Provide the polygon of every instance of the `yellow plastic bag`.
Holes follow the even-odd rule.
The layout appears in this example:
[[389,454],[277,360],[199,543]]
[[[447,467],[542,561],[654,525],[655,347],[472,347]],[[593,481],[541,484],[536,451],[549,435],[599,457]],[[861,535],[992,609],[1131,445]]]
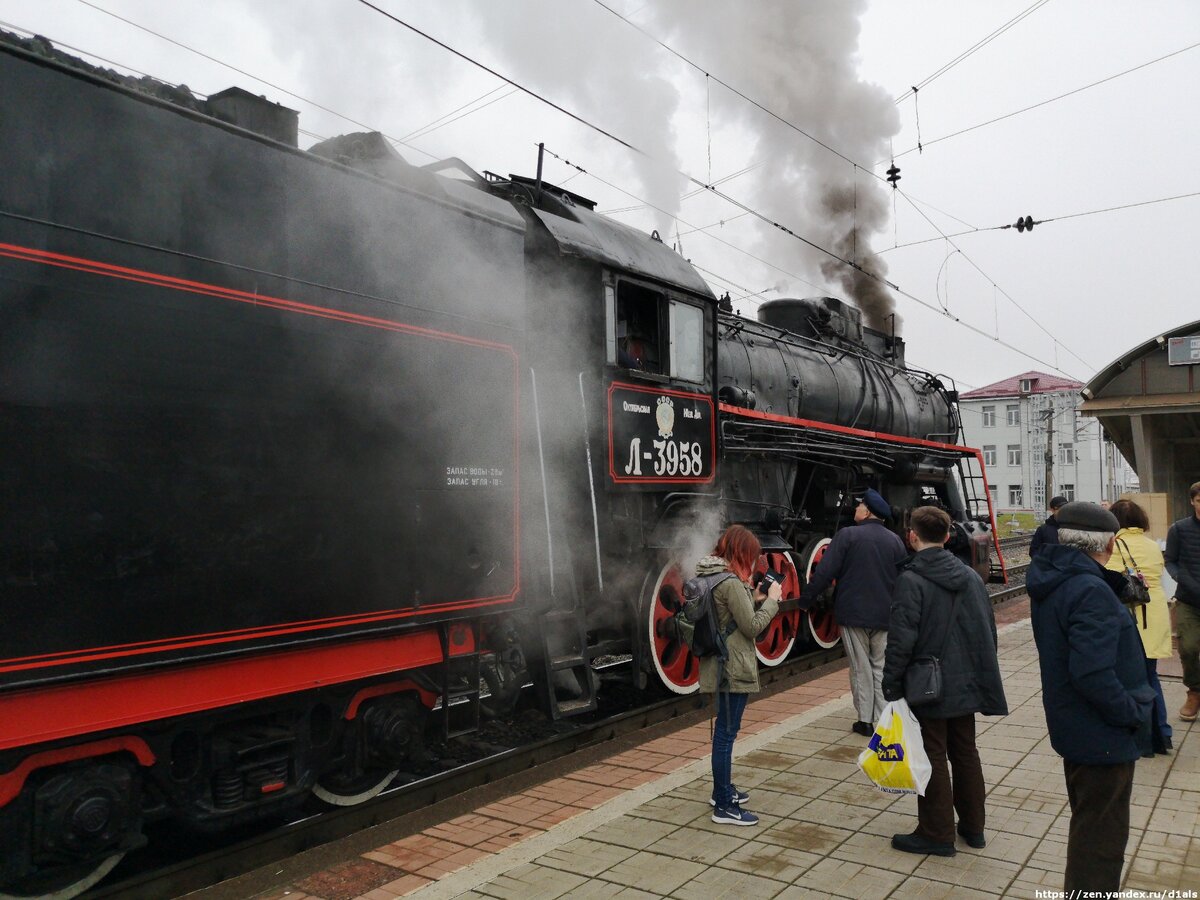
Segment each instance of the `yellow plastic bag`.
[[917,794],[923,796],[931,774],[931,766],[924,748],[919,725],[906,700],[902,699],[889,703],[885,706],[867,747],[858,758],[858,764],[880,791],[895,794]]

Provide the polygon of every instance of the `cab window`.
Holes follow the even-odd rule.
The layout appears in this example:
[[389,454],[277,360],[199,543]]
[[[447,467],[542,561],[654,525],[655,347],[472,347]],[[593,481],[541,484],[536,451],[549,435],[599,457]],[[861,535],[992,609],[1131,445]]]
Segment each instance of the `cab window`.
[[609,344],[609,361],[625,369],[699,383],[704,381],[704,312],[702,308],[668,297],[664,292],[636,283],[622,280],[616,285],[615,324]]

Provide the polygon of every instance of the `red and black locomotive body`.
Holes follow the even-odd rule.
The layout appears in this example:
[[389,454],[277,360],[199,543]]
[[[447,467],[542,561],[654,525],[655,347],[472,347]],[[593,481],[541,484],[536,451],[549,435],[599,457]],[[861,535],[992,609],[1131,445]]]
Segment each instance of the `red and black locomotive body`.
[[[200,101],[162,85],[138,88],[27,43],[0,40],[0,441],[0,869],[0,891],[36,894],[50,885],[83,889],[140,842],[145,821],[166,817],[211,830],[276,813],[313,793],[330,803],[356,803],[382,790],[413,751],[431,716],[451,735],[509,707],[528,678],[555,717],[596,708],[596,657],[629,654],[635,681],[694,691],[695,663],[664,628],[686,560],[711,546],[722,524],[744,521],[763,537],[764,564],[786,571],[792,597],[858,489],[879,487],[903,523],[907,509],[934,500],[954,513],[957,550],[986,573],[989,564],[986,489],[974,507],[959,489],[964,459],[952,395],[936,377],[905,368],[901,341],[861,327],[854,309],[832,300],[772,302],[754,323],[724,309],[692,266],[659,241],[597,215],[585,199],[529,179],[481,177],[455,161],[418,169],[374,135],[350,135],[299,151],[293,112],[235,90]],[[821,611],[802,619],[793,607],[760,639],[760,659],[774,665],[809,637],[829,646],[837,630]]]

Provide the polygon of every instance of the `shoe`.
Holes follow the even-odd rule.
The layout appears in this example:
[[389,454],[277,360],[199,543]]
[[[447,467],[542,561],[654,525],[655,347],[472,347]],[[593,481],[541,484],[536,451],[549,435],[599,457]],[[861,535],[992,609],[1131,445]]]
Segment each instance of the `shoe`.
[[732,806],[728,808],[715,808],[710,819],[715,823],[742,826],[753,826],[758,824],[759,820],[757,816],[736,806]]
[[1200,691],[1188,689],[1187,696],[1184,706],[1179,710],[1179,718],[1184,721],[1190,722],[1196,720],[1198,712],[1200,712]]
[[[733,796],[732,801],[733,805],[739,806],[749,800],[749,793],[738,790],[735,785],[733,788]],[[710,798],[710,805],[714,807],[716,806],[715,799]]]
[[1174,748],[1170,737],[1163,737],[1161,744],[1155,746],[1155,753],[1159,755],[1167,755]]
[[982,849],[986,847],[986,840],[983,833],[971,833],[964,831],[960,824],[957,829],[957,834],[962,837],[969,847],[976,849]]
[[852,726],[852,731],[863,736],[871,736],[874,732],[874,726],[867,722],[861,721],[857,721]]
[[904,852],[949,857],[955,856],[957,851],[953,843],[941,843],[933,841],[916,833],[910,834],[897,834],[892,837],[892,844],[893,848]]

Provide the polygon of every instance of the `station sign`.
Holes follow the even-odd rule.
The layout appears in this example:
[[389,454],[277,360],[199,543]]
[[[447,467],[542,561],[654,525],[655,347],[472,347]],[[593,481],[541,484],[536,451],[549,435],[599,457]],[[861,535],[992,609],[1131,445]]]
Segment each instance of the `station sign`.
[[1193,336],[1173,337],[1168,339],[1168,362],[1170,366],[1183,365],[1200,365],[1200,335],[1191,335]]

